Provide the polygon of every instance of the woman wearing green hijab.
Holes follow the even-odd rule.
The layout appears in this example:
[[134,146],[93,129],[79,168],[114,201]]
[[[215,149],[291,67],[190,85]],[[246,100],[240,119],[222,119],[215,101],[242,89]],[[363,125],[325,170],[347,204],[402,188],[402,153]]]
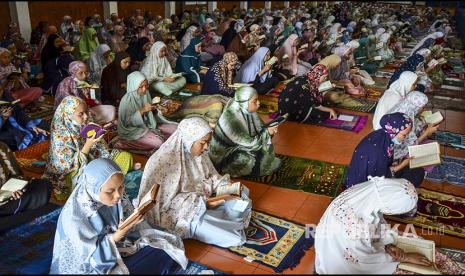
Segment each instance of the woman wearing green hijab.
[[200,38],[195,37],[191,39],[190,43],[182,52],[177,59],[176,64],[176,72],[179,73],[183,72],[187,82],[190,83],[200,83],[200,77],[198,72],[200,71],[200,62],[201,42]]
[[277,131],[277,126],[266,128],[256,112],[260,105],[258,99],[258,95],[255,89],[251,87],[243,87],[236,91],[234,98],[229,101],[219,119],[215,128],[212,140],[209,147],[209,156],[218,171],[224,174],[227,173],[233,177],[248,176],[260,176],[269,175],[276,171],[281,165],[281,160],[275,156],[274,149],[271,138]]
[[77,54],[76,58],[81,60],[83,61],[87,61],[90,57],[91,53],[93,53],[99,45],[101,43],[99,43],[96,30],[92,27],[86,27],[79,41],[77,49]]
[[367,37],[367,41],[365,46],[363,47],[361,46],[362,50],[365,54],[364,56],[367,58],[361,69],[366,71],[371,75],[375,73],[379,67],[380,63],[379,61],[375,61],[373,58],[377,55],[376,44],[377,40],[375,35],[372,34]]
[[[177,129],[177,124],[167,120],[152,106],[150,94],[148,92],[148,82],[143,74],[139,70],[128,75],[127,80],[127,92],[121,100],[118,113],[118,134],[120,139],[115,144],[115,148],[130,150],[142,150],[149,154],[160,147],[163,142]],[[157,120],[162,123],[157,125]],[[156,111],[156,115],[152,114]]]

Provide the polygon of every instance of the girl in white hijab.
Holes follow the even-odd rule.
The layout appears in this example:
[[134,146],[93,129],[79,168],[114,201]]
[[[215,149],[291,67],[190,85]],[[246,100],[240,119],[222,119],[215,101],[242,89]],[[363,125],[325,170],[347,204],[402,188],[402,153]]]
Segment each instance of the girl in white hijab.
[[418,77],[416,73],[409,71],[404,71],[400,76],[398,80],[394,81],[391,85],[388,90],[385,91],[383,95],[378,102],[374,115],[373,120],[373,129],[376,130],[380,129],[381,127],[379,122],[384,115],[389,113],[390,110],[399,102],[406,97],[408,93],[414,89],[418,80]]
[[88,79],[93,83],[100,85],[103,70],[111,61],[111,51],[110,47],[106,44],[100,44],[92,54],[88,62],[89,68],[90,73]]
[[[149,222],[175,232],[183,238],[192,238],[222,247],[238,246],[246,242],[245,230],[250,220],[252,204],[248,196],[248,190],[245,186],[240,199],[231,197],[226,200],[209,201],[219,186],[230,184],[229,175],[220,176],[214,167],[208,155],[207,149],[212,136],[212,129],[206,121],[198,117],[192,117],[181,121],[176,132],[150,158],[146,164],[137,201],[144,197],[154,185],[160,185],[156,203],[153,209],[148,212],[145,219]],[[238,200],[243,200],[247,207],[242,211],[237,211],[232,208]]]
[[182,38],[180,44],[180,52],[181,52],[186,48],[189,46],[191,40],[194,36],[194,34],[197,30],[198,28],[195,26],[190,26],[186,31],[186,32]]
[[420,42],[418,42],[416,46],[412,49],[411,54],[412,55],[421,47],[423,46],[424,42],[428,39],[432,38],[433,39],[437,39],[442,37],[445,35],[441,32],[435,32],[431,34],[430,34],[422,39]]
[[141,66],[141,71],[145,76],[149,83],[151,92],[155,91],[167,96],[182,89],[186,84],[186,79],[182,76],[174,78],[172,69],[170,64],[166,56],[167,47],[163,42],[157,41],[151,46],[150,53],[144,60]]

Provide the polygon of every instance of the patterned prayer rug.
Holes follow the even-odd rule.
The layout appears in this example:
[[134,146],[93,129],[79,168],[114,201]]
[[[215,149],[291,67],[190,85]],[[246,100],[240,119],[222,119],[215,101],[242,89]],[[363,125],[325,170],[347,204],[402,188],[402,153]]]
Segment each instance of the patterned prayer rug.
[[257,211],[253,211],[249,226],[246,230],[247,241],[244,245],[235,247],[228,248],[229,250],[247,258],[247,259],[256,261],[271,268],[277,272],[281,272],[286,269],[293,268],[297,266],[307,250],[314,244],[314,239],[310,235],[306,237],[305,226]]
[[2,259],[0,263],[0,274],[48,274],[52,258],[54,237],[58,218],[62,208],[61,207],[51,212],[38,218],[31,222],[12,229],[0,235],[0,255]]
[[450,78],[446,77],[444,81],[443,85],[447,85],[459,87],[465,87],[465,80],[454,78]]
[[32,118],[35,119],[40,118],[45,120],[50,119],[53,117],[55,109],[53,103],[43,102],[42,103],[38,103],[37,106],[33,106],[29,105],[25,108],[25,112]]
[[374,101],[361,98],[355,98],[351,97],[351,101],[355,101],[359,104],[349,106],[342,104],[338,104],[334,107],[350,110],[368,113],[373,112],[374,112],[375,108],[377,104],[377,101]]
[[25,174],[32,173],[30,174],[42,175],[45,169],[45,162],[44,155],[48,154],[49,144],[49,140],[44,141],[44,142],[32,145],[22,150],[15,152],[16,157],[19,164],[21,168]]
[[260,107],[257,112],[261,114],[263,114],[268,115],[273,113],[278,112],[278,102],[275,100],[263,99],[261,98],[259,99],[260,103]]
[[323,161],[306,159],[302,158],[282,155],[277,155],[283,162],[283,163],[280,169],[271,175],[259,177],[245,177],[245,179],[256,182],[297,190],[301,190],[306,192],[334,197],[338,195],[342,190],[342,185],[347,166],[333,163],[328,163]]
[[465,111],[465,99],[461,99],[446,97],[435,96],[433,97],[428,97],[429,99],[427,106],[436,109],[445,109],[459,111]]
[[131,203],[133,199],[137,198],[143,173],[143,171],[141,170],[132,170],[127,173],[124,178],[125,190],[125,192],[128,197],[131,201]]
[[365,126],[368,120],[368,116],[362,115],[364,116],[357,115],[340,113],[339,115],[338,113],[338,118],[334,120],[328,118],[320,125],[327,127],[340,129],[350,131],[356,132],[357,133],[361,131]]
[[226,275],[225,273],[208,267],[199,263],[189,261],[187,268],[184,270],[180,267],[176,270],[175,270],[170,274],[175,275],[196,275],[200,274],[221,275]]
[[454,157],[448,156],[441,156],[442,161],[441,165],[435,166],[432,172],[428,172],[426,175],[426,179],[438,182],[446,182],[458,185],[465,186],[465,174],[464,176],[465,168],[465,159],[461,158]]
[[465,149],[465,135],[451,132],[447,131],[440,131],[439,130],[431,137],[439,143],[443,145],[459,148],[461,148]]
[[447,248],[438,248],[441,252],[445,254],[453,261],[465,272],[465,251],[457,249]]
[[417,188],[418,196],[417,211],[415,217],[411,218],[392,216],[388,216],[389,220],[399,221],[407,224],[411,224],[428,229],[432,229],[437,232],[449,234],[454,236],[465,237],[465,198],[421,188]]

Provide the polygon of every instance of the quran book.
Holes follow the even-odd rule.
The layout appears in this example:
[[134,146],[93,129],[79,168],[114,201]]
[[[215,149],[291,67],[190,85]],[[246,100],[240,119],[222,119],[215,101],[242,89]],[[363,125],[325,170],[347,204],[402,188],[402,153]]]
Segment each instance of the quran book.
[[180,77],[185,73],[179,72],[181,73],[174,73],[171,75],[169,76],[172,78],[176,78]]
[[15,178],[11,178],[1,187],[0,192],[0,202],[2,202],[6,201],[12,196],[13,192],[24,189],[27,185],[28,181],[23,180]]
[[415,168],[427,166],[432,165],[439,164],[441,163],[440,152],[440,148],[438,142],[431,142],[433,143],[422,144],[420,145],[408,146],[409,155],[415,157],[410,160],[410,168]]
[[266,65],[273,66],[278,60],[278,58],[274,56],[272,57],[267,61],[265,63]]
[[139,214],[144,215],[150,210],[153,208],[156,202],[156,199],[159,188],[159,185],[155,184],[156,185],[153,185],[151,189],[141,200],[138,207],[136,208],[135,209],[133,213],[118,227],[120,228],[124,228],[126,227],[134,221],[138,215]]
[[152,100],[152,104],[154,104],[152,105],[159,104],[161,101],[160,97],[156,96],[158,97],[154,97]]
[[21,101],[19,100],[21,99],[18,99],[11,102],[5,101],[0,101],[0,106],[8,106],[13,105]]
[[341,121],[345,121],[352,122],[354,118],[354,116],[348,115],[339,115],[337,119]]
[[448,63],[446,62],[448,61],[444,58],[440,58],[438,61],[438,64],[441,65]]
[[301,44],[300,49],[302,49],[308,48],[308,43],[302,45]]
[[432,59],[428,64],[427,66],[429,67],[433,67],[439,64],[438,60],[434,59]]
[[377,43],[376,46],[376,50],[379,50],[383,48],[383,43],[381,42],[379,43]]
[[333,89],[332,83],[328,80],[329,81],[326,81],[320,84],[318,90],[320,91],[318,92],[323,92]]
[[217,187],[216,192],[216,196],[229,195],[235,195],[240,196],[241,194],[241,183],[239,182],[235,182],[231,184],[222,185]]
[[266,38],[266,36],[264,35],[260,35],[258,38],[258,40],[261,40]]
[[89,123],[81,129],[80,134],[80,136],[86,139],[93,137],[95,134],[95,138],[97,138],[104,134],[105,132],[105,131],[102,127],[97,124],[93,123]]
[[[395,245],[406,253],[417,253],[422,255],[426,257],[430,261],[434,263],[435,259],[435,245],[434,241],[429,240],[425,240],[417,238],[397,236]],[[435,275],[442,274],[433,266],[431,267],[403,262],[399,264],[398,268],[417,273],[422,274],[430,274]]]
[[287,112],[286,114],[285,114],[274,119],[264,125],[265,129],[266,128],[277,126],[285,122],[285,120],[286,122],[289,115]]
[[90,84],[85,81],[77,81],[77,88],[82,88],[80,89],[84,88],[95,89],[99,89],[100,87],[96,84]]
[[430,114],[425,114],[427,115],[422,117],[424,118],[427,124],[435,125],[442,121],[444,119],[440,111],[437,111],[437,112]]
[[312,46],[313,48],[317,48],[321,43],[322,42],[316,41],[315,41]]
[[372,59],[375,61],[381,61],[382,59],[382,57],[380,56],[376,56]]
[[233,83],[235,84],[230,84],[229,87],[232,88],[236,88],[236,89],[240,88],[244,86],[252,86],[252,84],[242,83]]

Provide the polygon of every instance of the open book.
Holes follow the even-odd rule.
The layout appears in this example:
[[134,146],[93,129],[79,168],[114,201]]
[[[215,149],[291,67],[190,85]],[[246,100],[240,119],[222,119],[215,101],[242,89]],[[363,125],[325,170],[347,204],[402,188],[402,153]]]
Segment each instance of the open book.
[[181,72],[179,73],[174,73],[169,76],[171,78],[176,78],[180,77],[185,73]]
[[318,41],[315,41],[312,45],[312,46],[314,49],[318,48],[318,46],[322,43]]
[[415,168],[427,166],[432,165],[439,164],[441,163],[440,152],[440,148],[438,142],[431,142],[433,143],[422,144],[420,145],[408,146],[409,155],[415,157],[410,160],[410,168]]
[[376,48],[374,49],[379,50],[383,48],[383,42],[378,43],[376,44]]
[[308,48],[308,43],[301,45],[299,49],[304,49]]
[[229,195],[235,195],[240,196],[241,194],[241,183],[239,182],[235,182],[235,183],[218,186],[216,190],[216,196]]
[[318,92],[323,92],[333,89],[332,83],[328,80],[329,81],[326,81],[320,84],[318,90],[320,91]]
[[252,84],[244,83],[236,83],[228,85],[230,88],[238,89],[244,86],[252,86]]
[[444,119],[440,111],[435,112],[434,114],[430,111],[426,111],[421,114],[427,124],[435,125],[442,121]]
[[11,102],[5,101],[0,101],[0,106],[8,106],[13,105],[19,102],[20,102],[21,99],[18,99]]
[[148,211],[152,209],[156,202],[156,199],[159,188],[159,185],[155,184],[156,185],[153,185],[151,189],[141,200],[138,207],[136,208],[135,209],[133,213],[119,226],[120,229],[126,227],[133,222],[136,218],[138,214],[145,215]]
[[28,181],[15,178],[11,178],[1,187],[0,192],[0,202],[2,202],[6,201],[12,196],[13,192],[24,189],[27,185]]
[[90,84],[85,81],[77,81],[77,88],[81,88],[81,89],[85,88],[94,89],[99,89],[100,87],[96,84]]
[[278,58],[274,56],[272,57],[264,63],[267,65],[272,66],[278,61]]
[[287,113],[274,119],[265,124],[264,127],[267,128],[277,126],[285,122],[290,114]]
[[438,60],[434,59],[432,59],[427,65],[427,67],[433,67],[439,64]]
[[90,123],[81,128],[80,135],[80,136],[86,139],[90,138],[94,136],[94,134],[96,135],[95,138],[97,138],[104,134],[105,132],[105,130],[99,125],[94,123]]
[[[417,238],[409,237],[397,236],[395,246],[401,249],[406,253],[418,253],[426,257],[430,261],[434,263],[435,259],[435,245],[434,241],[429,240],[425,240]],[[400,263],[398,268],[417,273],[422,274],[426,274],[437,275],[441,274],[434,266],[432,267],[408,263]]]

